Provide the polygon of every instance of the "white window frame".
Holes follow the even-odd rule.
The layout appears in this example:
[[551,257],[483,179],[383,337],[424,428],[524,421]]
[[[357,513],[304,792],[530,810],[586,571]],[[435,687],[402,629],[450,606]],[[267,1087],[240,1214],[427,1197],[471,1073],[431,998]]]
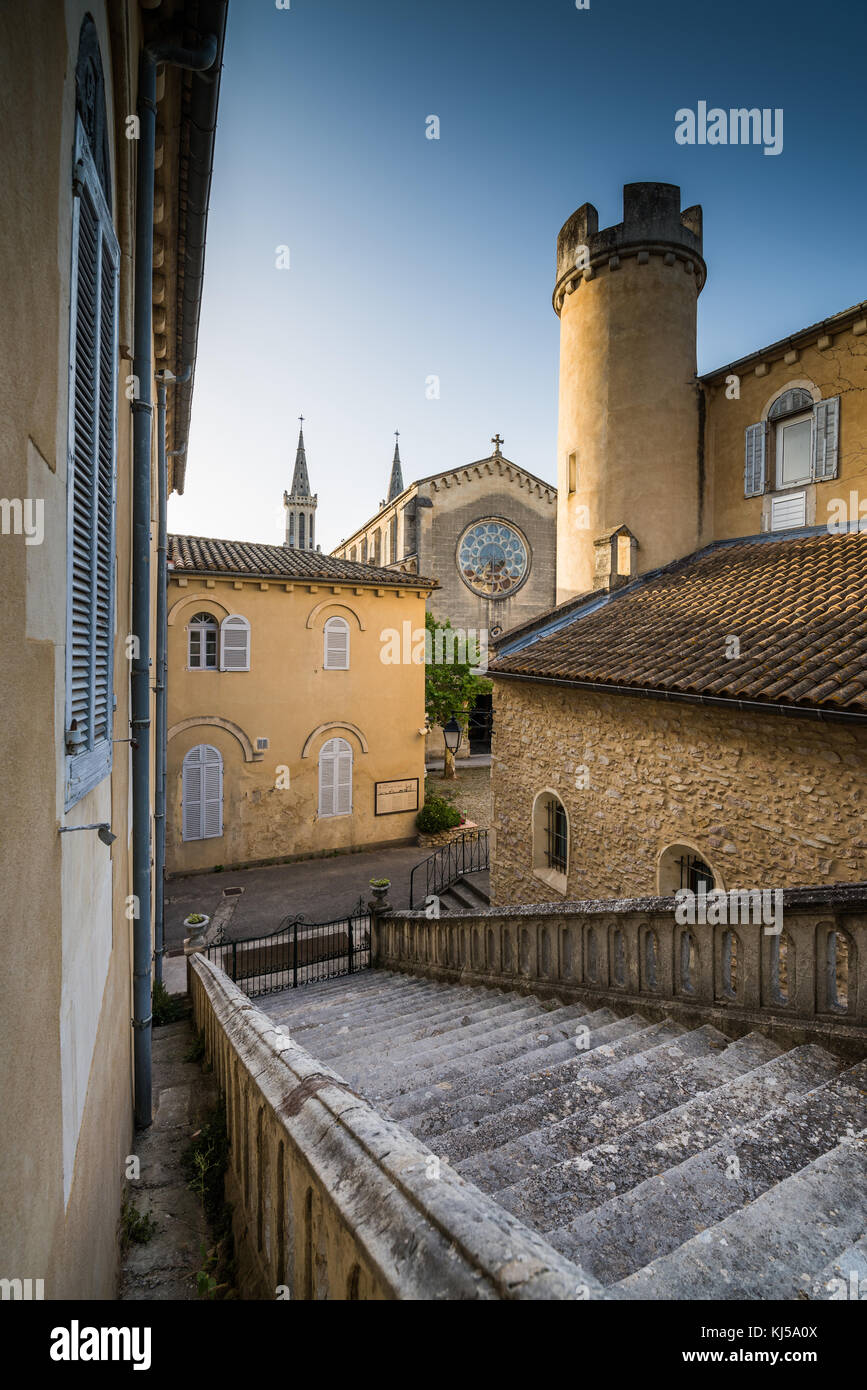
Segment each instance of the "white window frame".
[[[350,628],[347,620],[339,616],[332,616],[325,623],[323,629],[323,669],[330,670],[348,670],[350,666]],[[329,633],[335,633],[339,631],[343,633],[345,641],[344,660],[334,659],[334,648],[329,654]]]
[[[193,671],[215,671],[219,669],[220,647],[220,623],[216,616],[203,610],[193,617],[187,625],[188,642],[187,647],[188,664],[187,669]],[[197,663],[193,661],[192,640],[194,631],[200,633],[200,658],[207,656],[207,647],[206,634],[209,630],[214,632],[214,660],[212,665],[200,659]]]
[[[241,614],[226,615],[220,625],[220,662],[219,669],[223,672],[249,672],[250,666],[251,631],[249,620]],[[242,646],[232,647],[227,642],[227,633],[231,636],[244,633],[244,641]],[[227,663],[227,649],[234,653],[231,664]]]
[[[65,810],[70,808],[111,773],[114,694],[114,660],[116,572],[116,477],[119,247],[111,215],[82,123],[76,116],[73,185],[73,217],[71,242],[67,445],[67,567],[65,682]],[[76,565],[76,397],[78,288],[82,250],[81,214],[86,199],[95,221],[95,361],[92,368],[95,391],[92,415],[93,450],[90,461],[93,483],[89,565],[80,554]],[[85,574],[92,585],[87,613],[89,654],[88,685],[83,730],[73,708],[74,673],[81,690],[81,666],[76,667],[73,615],[75,594],[80,594]],[[111,458],[107,492],[100,488],[100,391],[106,387],[110,400],[110,420],[107,447]],[[103,295],[108,288],[113,300],[110,311],[107,384],[100,379],[100,361],[106,328]],[[96,672],[100,645],[104,651],[104,732],[97,738],[97,706],[101,691]],[[105,562],[100,570],[98,538],[101,524]],[[103,622],[97,620],[100,586],[103,593]],[[103,254],[107,255],[112,278],[103,275]],[[77,627],[80,634],[82,613],[79,609]]]
[[[815,444],[815,413],[811,410],[781,418],[774,423],[775,479],[777,491],[803,487],[812,481]],[[793,426],[806,424],[810,424],[810,442],[807,454],[804,474],[796,479],[784,481],[782,475],[785,440],[785,432]]]
[[[318,815],[320,819],[351,815],[352,809],[354,758],[352,747],[347,740],[337,737],[327,741],[320,751],[318,765]],[[341,771],[348,767],[348,777],[343,776],[342,785],[349,793],[340,801]],[[330,777],[326,778],[324,774],[330,768]]]
[[[182,764],[182,793],[181,820],[182,840],[186,842],[223,837],[223,760],[219,750],[208,744],[199,744],[187,751]],[[188,833],[188,819],[192,819],[189,791],[188,773],[193,767],[201,772],[200,793],[198,800],[198,818],[197,833]],[[205,769],[209,767],[217,769],[217,796],[205,797]],[[207,830],[207,805],[218,802],[219,812],[217,829]],[[214,754],[214,758],[201,758],[202,751]],[[192,755],[199,755],[196,760]]]

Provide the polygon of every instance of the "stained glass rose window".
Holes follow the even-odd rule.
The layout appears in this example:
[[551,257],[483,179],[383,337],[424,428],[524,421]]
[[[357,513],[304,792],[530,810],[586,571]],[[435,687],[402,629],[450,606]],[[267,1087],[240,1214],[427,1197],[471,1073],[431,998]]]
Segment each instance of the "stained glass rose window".
[[521,586],[526,577],[529,566],[527,543],[519,532],[508,523],[495,519],[487,519],[474,524],[465,531],[458,545],[458,563],[461,576],[470,589],[479,594],[495,598],[507,596]]

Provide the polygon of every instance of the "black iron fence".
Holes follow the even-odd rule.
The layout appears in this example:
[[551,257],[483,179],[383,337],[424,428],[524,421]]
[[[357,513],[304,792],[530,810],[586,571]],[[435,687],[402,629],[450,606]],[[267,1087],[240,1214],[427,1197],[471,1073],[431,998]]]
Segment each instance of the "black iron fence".
[[204,948],[204,953],[213,961],[251,998],[353,973],[370,967],[370,915],[360,902],[351,916],[322,923],[310,923],[301,915],[286,918],[274,933],[259,937],[233,940],[215,939]]
[[441,893],[465,873],[489,869],[488,830],[468,831],[444,845],[431,856],[417,864],[411,872],[410,885],[410,909],[419,904],[428,896]]

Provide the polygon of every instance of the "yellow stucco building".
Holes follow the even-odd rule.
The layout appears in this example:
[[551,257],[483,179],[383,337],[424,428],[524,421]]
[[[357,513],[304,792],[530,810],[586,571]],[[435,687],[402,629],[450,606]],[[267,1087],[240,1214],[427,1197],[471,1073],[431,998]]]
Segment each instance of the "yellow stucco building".
[[[419,577],[326,556],[312,549],[174,536],[170,538],[171,577],[168,608],[168,724],[167,869],[177,873],[415,842],[415,816],[424,799],[424,663],[412,659],[413,646],[403,635],[424,632],[425,601],[435,585]],[[399,634],[401,660],[395,661],[394,633]]]

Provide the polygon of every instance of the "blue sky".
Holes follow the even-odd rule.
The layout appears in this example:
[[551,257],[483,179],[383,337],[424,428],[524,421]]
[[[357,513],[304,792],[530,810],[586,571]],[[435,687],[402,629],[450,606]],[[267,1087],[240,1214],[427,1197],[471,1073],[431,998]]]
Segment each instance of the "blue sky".
[[[590,200],[605,226],[621,220],[623,183],[652,179],[681,185],[683,206],[702,204],[708,281],[699,301],[698,368],[706,371],[866,298],[867,154],[863,66],[867,43],[867,8],[862,1],[744,0],[686,5],[669,0],[593,0],[580,12],[572,0],[439,0],[292,0],[288,11],[267,0],[230,0],[186,492],[169,502],[173,531],[279,543],[283,537],[282,492],[290,485],[300,413],[304,412],[309,476],[319,499],[317,540],[329,550],[376,510],[387,486],[396,427],[400,429],[405,481],[485,456],[498,430],[507,456],[550,481],[556,477],[558,322],[551,307],[556,232],[577,206]],[[784,108],[784,151],[767,157],[760,147],[682,146],[674,142],[675,111],[704,101],[716,107]],[[427,116],[439,116],[440,140],[425,138]],[[440,399],[425,396],[430,375],[440,377]],[[275,267],[279,246],[289,246],[289,269]]]

